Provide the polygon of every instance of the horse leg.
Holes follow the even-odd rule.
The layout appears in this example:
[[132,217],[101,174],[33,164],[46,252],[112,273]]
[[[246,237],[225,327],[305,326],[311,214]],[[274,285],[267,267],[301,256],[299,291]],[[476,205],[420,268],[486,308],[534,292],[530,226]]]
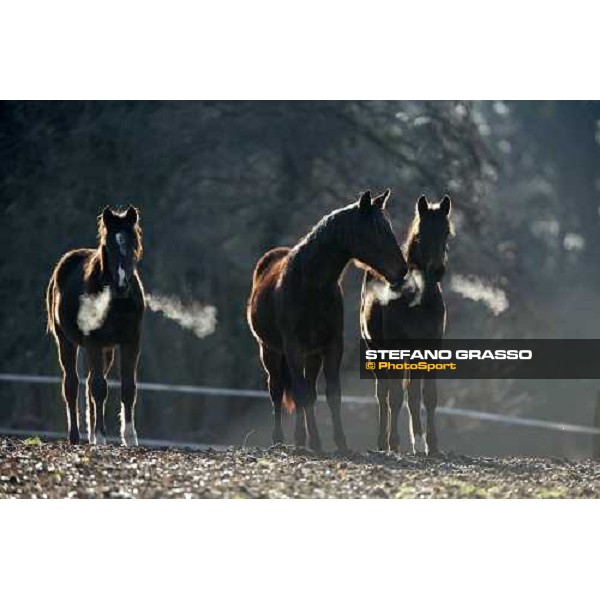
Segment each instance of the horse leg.
[[427,453],[427,445],[422,431],[421,416],[420,412],[421,406],[421,388],[422,380],[420,376],[411,372],[406,390],[408,397],[408,405],[410,416],[410,441],[414,454],[422,455]]
[[105,403],[108,392],[108,388],[105,375],[105,370],[104,353],[102,348],[90,347],[87,351],[89,370],[87,382],[88,396],[88,428],[91,444],[95,444],[102,445],[106,444],[106,432],[104,416],[105,408]]
[[282,426],[282,402],[284,390],[284,380],[282,370],[282,355],[266,348],[260,344],[260,355],[262,363],[267,375],[267,380],[270,397],[273,405],[274,419],[274,426],[272,434],[272,440],[274,444],[284,443],[284,438]]
[[427,443],[429,450],[429,454],[439,454],[437,431],[435,417],[435,412],[438,400],[437,389],[437,379],[434,372],[425,377],[423,393],[427,416]]
[[114,351],[113,347],[108,349],[104,349],[104,367],[103,371],[106,378],[112,366],[114,359]]
[[72,444],[78,444],[80,440],[79,425],[78,397],[79,389],[79,381],[76,364],[77,360],[77,346],[69,341],[64,334],[57,330],[55,334],[58,348],[59,360],[62,371],[62,392],[66,407],[67,417],[67,422],[69,433],[69,442]]
[[378,433],[377,449],[381,451],[386,451],[390,449],[390,407],[388,399],[390,386],[389,385],[389,380],[375,378],[375,393],[379,408]]
[[86,405],[87,409],[86,414],[86,420],[88,435],[88,443],[92,445],[96,445],[96,406],[93,398],[90,369],[88,365],[88,375],[86,381]]
[[320,354],[313,354],[307,356],[305,360],[305,378],[307,386],[307,401],[305,409],[307,427],[308,431],[310,448],[316,452],[321,452],[322,448],[317,426],[315,412],[315,405],[317,398],[316,382],[322,363],[322,358]]
[[[114,361],[114,348],[109,348],[104,350],[104,367],[103,371],[104,375],[104,379],[107,379],[109,373]],[[103,410],[101,417],[102,419],[102,430],[106,432],[105,423],[105,415]],[[106,443],[106,441],[103,442]]]
[[[288,367],[291,384],[291,390],[296,409],[295,432],[295,445],[299,447],[305,446],[306,442],[308,423],[308,415],[306,414],[307,394],[307,387],[306,380],[304,376],[304,363],[301,349],[298,343],[288,339],[284,341],[284,358]],[[313,428],[316,426],[312,423]]]
[[390,415],[389,449],[394,452],[399,452],[399,438],[398,425],[399,415],[404,399],[403,392],[403,386],[398,382],[394,380],[388,380]]
[[306,415],[304,406],[299,406],[296,401],[295,412],[296,414],[295,419],[294,442],[297,447],[305,447],[307,439],[307,426]]
[[122,405],[121,416],[121,440],[123,445],[130,446],[138,446],[138,439],[134,424],[134,415],[137,385],[136,380],[136,373],[139,356],[139,342],[122,344],[120,348],[121,393],[121,401]]
[[340,367],[343,350],[343,340],[337,340],[326,349],[324,353],[323,362],[324,373],[326,385],[326,398],[330,410],[334,432],[334,440],[339,451],[346,452],[348,448],[342,422],[341,407],[341,394]]
[[[86,379],[86,420],[89,444],[96,445],[97,441],[96,436],[96,404],[93,397],[92,390],[92,384],[90,374],[90,361],[89,354],[86,350],[86,371],[88,375]],[[103,371],[105,380],[112,365],[114,357],[114,350],[111,348],[103,350]],[[102,430],[105,431],[104,420],[104,411],[102,414]],[[106,440],[100,439],[99,444],[105,444]]]

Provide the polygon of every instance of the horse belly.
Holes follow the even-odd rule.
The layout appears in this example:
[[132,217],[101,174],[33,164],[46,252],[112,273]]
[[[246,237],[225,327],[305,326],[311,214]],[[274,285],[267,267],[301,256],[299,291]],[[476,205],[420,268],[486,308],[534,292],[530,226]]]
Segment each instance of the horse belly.
[[90,332],[87,337],[89,341],[103,345],[109,346],[138,341],[140,334],[142,316],[143,312],[134,300],[129,299],[114,300],[109,310],[105,320],[100,327]]
[[343,313],[337,298],[333,298],[329,301],[325,301],[306,306],[303,310],[297,323],[296,330],[296,335],[298,339],[307,351],[311,351],[320,350],[328,346],[342,334],[343,322]]
[[335,338],[335,330],[331,328],[318,327],[320,328],[300,328],[297,333],[298,340],[302,345],[306,352],[310,352],[324,349],[325,348],[330,345]]

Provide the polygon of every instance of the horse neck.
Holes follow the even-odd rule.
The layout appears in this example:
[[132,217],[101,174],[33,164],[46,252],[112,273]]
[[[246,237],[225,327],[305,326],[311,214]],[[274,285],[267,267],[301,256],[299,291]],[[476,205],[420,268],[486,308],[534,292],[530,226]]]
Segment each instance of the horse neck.
[[304,283],[311,287],[323,288],[336,285],[341,276],[344,269],[351,257],[341,246],[336,236],[335,223],[329,223],[324,230],[308,237],[296,247],[291,263],[302,272]]
[[409,273],[417,272],[421,275],[423,283],[423,289],[422,300],[424,302],[433,297],[434,293],[441,288],[440,283],[437,279],[426,276],[425,265],[422,259],[418,237],[414,237],[408,242],[407,253],[407,260],[409,267]]

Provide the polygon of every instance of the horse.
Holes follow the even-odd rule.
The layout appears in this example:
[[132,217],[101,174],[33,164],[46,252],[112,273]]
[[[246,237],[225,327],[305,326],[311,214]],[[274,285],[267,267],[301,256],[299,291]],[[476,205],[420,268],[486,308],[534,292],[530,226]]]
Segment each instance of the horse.
[[[448,258],[447,240],[452,231],[452,225],[450,220],[451,200],[446,194],[439,204],[430,204],[424,195],[417,200],[415,215],[403,248],[409,268],[407,282],[416,282],[416,288],[405,285],[399,293],[392,293],[384,288],[377,273],[368,270],[363,277],[360,318],[361,336],[369,347],[376,347],[376,340],[442,340],[445,332],[446,322],[446,310],[441,285]],[[428,453],[432,455],[439,452],[435,415],[438,398],[435,371],[423,378],[416,370],[404,375],[403,386],[410,415],[410,442],[413,453],[424,455]],[[376,375],[376,396],[379,408],[378,449],[397,451],[399,442],[398,431],[398,417],[404,398],[393,379],[377,379]],[[422,400],[425,406],[427,417],[427,439],[422,431],[420,409]]]
[[274,411],[273,444],[283,443],[282,418],[282,404],[291,412],[296,409],[294,440],[297,447],[306,447],[307,434],[311,450],[321,452],[321,444],[314,411],[317,377],[322,367],[326,383],[326,397],[333,423],[335,444],[340,452],[348,450],[341,415],[341,396],[340,367],[343,351],[343,300],[340,282],[346,266],[352,259],[374,270],[394,286],[404,279],[407,269],[404,257],[394,234],[386,208],[391,190],[387,190],[373,199],[369,190],[363,193],[358,200],[323,217],[313,229],[293,247],[277,247],[266,252],[258,261],[253,273],[252,287],[247,306],[247,321],[259,347],[261,361],[267,376],[268,388]]
[[139,222],[139,211],[130,205],[125,211],[114,211],[107,206],[98,218],[98,235],[99,245],[96,249],[84,248],[72,250],[63,255],[53,271],[46,293],[47,330],[55,338],[62,375],[62,393],[67,415],[68,439],[72,445],[80,442],[78,403],[79,381],[76,365],[78,350],[81,346],[85,352],[87,373],[87,423],[89,444],[106,444],[104,408],[108,390],[106,378],[113,362],[115,347],[120,349],[121,401],[121,440],[124,445],[137,446],[138,442],[133,419],[136,400],[136,373],[140,352],[141,325],[145,307],[144,290],[136,267],[143,254],[142,232]]

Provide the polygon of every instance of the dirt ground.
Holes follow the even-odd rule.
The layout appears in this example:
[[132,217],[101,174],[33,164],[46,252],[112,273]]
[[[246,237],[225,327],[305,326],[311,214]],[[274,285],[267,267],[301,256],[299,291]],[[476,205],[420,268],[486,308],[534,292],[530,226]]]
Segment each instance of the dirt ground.
[[476,458],[449,454],[435,459],[373,452],[346,456],[325,455],[317,456],[288,447],[186,451],[170,449],[124,448],[114,445],[99,448],[87,446],[72,447],[62,443],[0,438],[0,498],[593,498],[600,497],[600,461],[541,458]]

